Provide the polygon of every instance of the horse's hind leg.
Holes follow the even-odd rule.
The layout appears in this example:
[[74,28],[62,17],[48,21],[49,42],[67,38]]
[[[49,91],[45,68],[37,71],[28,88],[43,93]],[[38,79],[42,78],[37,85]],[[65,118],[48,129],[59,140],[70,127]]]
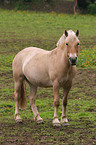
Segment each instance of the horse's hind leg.
[[19,105],[20,93],[21,89],[20,91],[21,87],[21,82],[19,81],[15,81],[15,90],[14,94],[15,98],[15,116],[14,117],[16,122],[22,122],[21,118],[19,114]]
[[44,123],[43,119],[40,117],[36,106],[36,97],[37,87],[35,87],[32,85],[30,85],[30,93],[29,97],[30,103],[34,116],[34,120],[39,124]]

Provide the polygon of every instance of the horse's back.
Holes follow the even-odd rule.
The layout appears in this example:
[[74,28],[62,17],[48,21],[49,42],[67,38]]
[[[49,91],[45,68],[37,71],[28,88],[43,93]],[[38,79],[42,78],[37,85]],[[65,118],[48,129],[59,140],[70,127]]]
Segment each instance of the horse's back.
[[47,51],[36,47],[29,47],[27,48],[26,48],[20,51],[15,57],[13,61],[13,67],[18,64],[20,66],[22,66],[26,60],[27,61],[30,57],[30,59],[35,56],[36,56],[37,53],[47,53]]

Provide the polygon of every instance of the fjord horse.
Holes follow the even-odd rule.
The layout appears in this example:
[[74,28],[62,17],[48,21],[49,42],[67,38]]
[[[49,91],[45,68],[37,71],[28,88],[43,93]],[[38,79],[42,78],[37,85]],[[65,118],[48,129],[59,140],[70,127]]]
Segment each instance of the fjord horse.
[[[54,106],[55,108],[53,120],[53,126],[68,125],[68,122],[66,114],[66,109],[68,98],[68,94],[72,85],[72,81],[76,73],[76,65],[78,57],[79,45],[79,41],[78,37],[79,33],[79,30],[75,31],[77,32],[75,34],[72,30],[66,31],[66,29],[63,35],[62,35],[57,44],[56,48],[50,51],[47,51],[39,48],[33,47],[29,47],[24,49],[18,53],[15,57],[13,61],[12,68],[13,66],[13,73],[15,89],[14,96],[15,94],[15,121],[18,122],[22,122],[21,118],[19,114],[19,107],[24,108],[26,105],[26,96],[25,85],[25,81],[29,84],[30,88],[30,93],[29,97],[30,103],[34,116],[34,120],[38,123],[43,123],[43,120],[39,115],[36,105],[36,97],[37,87],[53,87],[54,99]],[[58,117],[58,108],[60,103],[59,100],[59,88],[63,88],[64,92],[64,96],[62,102],[62,108],[61,125]]]

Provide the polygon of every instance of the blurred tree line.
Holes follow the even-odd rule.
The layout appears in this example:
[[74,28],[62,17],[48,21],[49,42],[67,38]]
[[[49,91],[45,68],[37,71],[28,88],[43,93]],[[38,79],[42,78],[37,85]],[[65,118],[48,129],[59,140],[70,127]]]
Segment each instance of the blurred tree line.
[[78,6],[81,8],[86,9],[90,3],[95,3],[95,0],[77,0]]
[[15,2],[15,3],[18,2],[27,2],[25,3],[29,2],[30,4],[30,2],[35,3],[41,3],[41,4],[46,2],[47,3],[51,4],[49,3],[55,3],[57,1],[55,0],[0,0],[0,3],[5,4],[7,4]]
[[[31,3],[37,6],[41,6],[45,4],[47,4],[51,6],[55,6],[58,1],[63,2],[65,1],[63,0],[0,0],[0,5],[2,2],[3,6],[5,4],[9,4],[16,3],[17,10],[19,8],[20,9],[24,8],[24,10],[27,6],[28,8],[28,4],[32,4]],[[78,9],[80,9],[82,11],[88,12],[92,14],[96,14],[96,0],[73,0],[74,2],[74,6],[78,7]]]

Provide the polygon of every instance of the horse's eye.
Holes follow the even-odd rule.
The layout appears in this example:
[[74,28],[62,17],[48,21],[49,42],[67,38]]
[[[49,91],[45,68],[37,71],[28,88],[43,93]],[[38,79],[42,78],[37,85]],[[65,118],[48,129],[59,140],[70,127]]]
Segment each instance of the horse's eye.
[[65,44],[68,46],[68,43]]
[[79,46],[79,43],[76,44]]

